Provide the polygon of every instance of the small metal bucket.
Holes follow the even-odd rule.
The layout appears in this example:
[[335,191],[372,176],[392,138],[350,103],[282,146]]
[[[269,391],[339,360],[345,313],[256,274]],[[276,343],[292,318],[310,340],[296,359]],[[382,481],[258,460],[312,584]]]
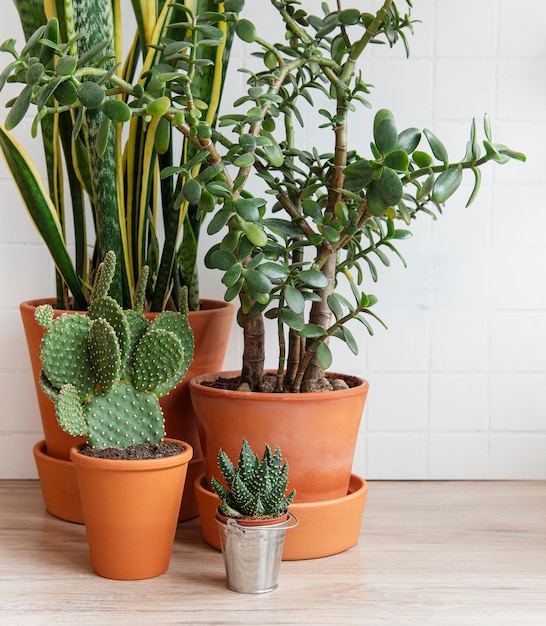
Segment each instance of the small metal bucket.
[[294,514],[289,513],[286,521],[279,524],[254,526],[243,526],[234,519],[227,519],[226,523],[216,518],[227,579],[227,587],[231,590],[243,593],[264,593],[274,590],[277,586],[277,582],[284,544],[286,531],[297,526],[299,522]]

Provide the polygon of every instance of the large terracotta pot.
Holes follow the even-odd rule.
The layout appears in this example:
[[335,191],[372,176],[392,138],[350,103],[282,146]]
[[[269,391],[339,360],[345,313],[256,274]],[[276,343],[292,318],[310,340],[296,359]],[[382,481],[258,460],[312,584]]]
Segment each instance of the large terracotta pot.
[[237,458],[244,436],[255,451],[261,454],[266,443],[279,446],[290,467],[288,490],[297,489],[295,503],[315,502],[345,497],[348,492],[357,437],[369,384],[360,378],[357,386],[342,391],[293,394],[255,393],[224,390],[202,385],[202,381],[212,381],[219,377],[235,377],[237,372],[223,372],[194,377],[189,383],[192,402],[197,418],[207,486],[213,475],[219,477],[216,458],[220,447],[232,458]]
[[[195,339],[194,359],[184,379],[171,393],[160,400],[164,413],[167,436],[188,442],[195,452],[194,458],[190,463],[188,471],[189,479],[180,514],[180,520],[195,517],[198,512],[192,485],[195,478],[201,474],[203,470],[196,421],[189,396],[188,385],[190,378],[204,372],[218,369],[222,366],[234,314],[234,306],[225,302],[213,300],[201,300],[201,311],[193,311],[189,313],[189,320]],[[41,390],[39,380],[41,368],[40,355],[40,344],[45,330],[34,320],[34,309],[41,304],[55,305],[55,299],[37,299],[24,302],[19,306],[26,337],[45,439],[45,448],[42,453],[57,459],[70,461],[70,448],[83,442],[85,438],[68,435],[58,425],[53,404]],[[52,510],[47,508],[52,514],[66,520],[62,508]],[[55,310],[55,316],[59,316],[66,311]],[[76,504],[70,507],[73,511],[78,508]],[[151,317],[155,314],[147,314]]]
[[186,449],[178,455],[156,459],[140,460],[110,460],[88,457],[79,453],[79,446],[71,448],[71,458],[75,466],[93,569],[99,576],[119,580],[135,580],[155,577],[168,571],[188,465],[192,455],[192,448],[184,442],[180,442]]

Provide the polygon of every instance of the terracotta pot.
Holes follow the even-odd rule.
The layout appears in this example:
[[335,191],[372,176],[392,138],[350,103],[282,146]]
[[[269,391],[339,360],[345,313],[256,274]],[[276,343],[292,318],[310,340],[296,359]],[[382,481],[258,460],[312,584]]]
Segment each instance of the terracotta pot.
[[232,459],[237,458],[244,436],[256,452],[261,453],[268,442],[271,446],[279,445],[290,466],[288,490],[297,489],[295,503],[316,502],[346,497],[348,491],[357,437],[369,383],[359,378],[359,385],[343,391],[293,394],[259,393],[228,391],[205,386],[199,383],[219,378],[235,376],[237,372],[224,372],[195,377],[190,382],[190,391],[193,405],[197,418],[207,484],[208,486],[213,475],[218,477],[217,462],[218,449],[222,448]]
[[157,459],[142,460],[108,460],[89,457],[79,454],[79,446],[71,448],[71,458],[75,466],[93,569],[99,576],[119,580],[135,580],[149,578],[163,574],[168,569],[177,525],[181,499],[188,465],[193,453],[191,447],[184,442],[185,450],[179,455]]
[[[193,311],[189,313],[189,320],[195,339],[194,359],[184,379],[171,393],[160,400],[164,415],[167,436],[188,442],[195,452],[195,456],[188,470],[189,480],[184,496],[180,514],[180,520],[190,519],[198,514],[192,485],[195,478],[201,474],[203,470],[195,415],[193,411],[189,395],[188,384],[191,377],[220,368],[224,358],[234,313],[234,306],[225,302],[213,300],[201,300],[201,311]],[[53,404],[42,391],[39,384],[39,377],[41,369],[40,354],[40,344],[45,330],[34,320],[34,309],[41,304],[55,305],[55,299],[38,299],[24,302],[19,306],[26,337],[45,439],[45,448],[42,453],[56,459],[70,461],[70,448],[84,442],[84,437],[74,437],[64,432],[58,425]],[[62,515],[63,506],[54,506],[57,516],[66,519]],[[71,491],[71,486],[60,487],[68,495]],[[68,507],[73,509],[78,508],[79,504],[76,500]],[[44,486],[48,493],[56,491],[54,487]],[[54,315],[59,316],[67,311],[55,310]],[[57,480],[62,480],[63,472],[57,475]],[[147,314],[150,318],[158,314]],[[42,465],[45,460],[41,457]],[[44,485],[41,478],[42,490]]]
[[[282,555],[283,560],[300,560],[324,557],[340,553],[350,548],[357,543],[360,533],[368,489],[367,483],[360,477],[352,474],[347,494],[342,498],[312,503],[292,503],[289,510],[299,519],[299,525],[287,534]],[[205,476],[203,475],[194,482],[199,510],[201,530],[204,540],[213,547],[220,551],[220,541],[216,521],[216,512],[220,501],[217,495],[207,489]]]
[[41,487],[42,495],[46,509],[49,513],[63,520],[76,523],[83,524],[83,514],[80,501],[75,466],[70,460],[58,459],[47,454],[47,450],[45,440],[41,440],[34,445],[33,452]]
[[[27,301],[20,304],[20,313],[22,318],[32,370],[46,445],[45,453],[54,458],[68,461],[70,457],[70,448],[84,442],[85,438],[72,436],[61,429],[57,422],[54,405],[40,388],[39,379],[41,370],[40,351],[41,341],[45,331],[36,321],[33,314],[37,306],[44,304],[55,305],[56,299],[39,299]],[[54,316],[58,317],[66,311],[55,309]]]

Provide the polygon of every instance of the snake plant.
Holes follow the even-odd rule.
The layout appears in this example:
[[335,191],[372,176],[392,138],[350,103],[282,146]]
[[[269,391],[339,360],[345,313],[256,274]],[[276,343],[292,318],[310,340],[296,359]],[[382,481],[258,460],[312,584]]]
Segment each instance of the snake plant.
[[[180,197],[182,178],[178,172],[159,178],[159,170],[181,165],[191,159],[193,149],[186,141],[173,146],[171,127],[165,119],[134,118],[128,133],[122,136],[123,106],[127,97],[113,89],[106,94],[99,87],[107,78],[86,74],[75,80],[72,72],[83,65],[96,64],[106,72],[140,85],[155,97],[181,98],[162,77],[183,67],[190,77],[194,101],[209,125],[214,127],[232,41],[232,24],[223,21],[211,27],[205,15],[223,13],[223,5],[213,0],[131,0],[137,28],[125,59],[121,59],[122,36],[128,34],[121,21],[121,0],[14,0],[27,42],[21,54],[15,52],[13,39],[4,42],[1,49],[15,56],[0,78],[0,89],[8,80],[24,84],[21,94],[11,104],[4,128],[0,126],[0,146],[29,213],[48,248],[57,270],[57,307],[69,309],[68,296],[71,292],[76,309],[86,309],[96,265],[109,249],[115,251],[118,261],[110,292],[122,307],[130,307],[134,298],[137,277],[146,263],[151,270],[147,291],[147,309],[158,311],[177,304],[181,285],[188,285],[191,310],[198,308],[199,299],[196,257],[201,220],[195,206]],[[38,106],[32,127],[33,137],[41,130],[47,170],[47,181],[42,180],[25,147],[9,132],[27,112],[32,102]],[[71,207],[75,238],[74,255],[70,256],[66,236],[69,207]],[[166,58],[164,45],[179,46],[182,41],[191,45],[191,52]],[[51,78],[46,89],[39,83],[42,72]],[[64,197],[63,178],[68,178],[69,200]],[[83,104],[76,113],[69,110],[75,100]],[[192,171],[196,176],[203,165],[197,162]],[[96,104],[108,99],[106,111]],[[91,218],[86,210],[87,203],[91,208]],[[113,132],[104,132],[111,123]]]
[[[524,161],[526,157],[495,141],[486,115],[481,135],[473,119],[463,158],[452,161],[442,141],[429,129],[399,128],[391,111],[385,108],[375,111],[367,140],[348,132],[352,114],[363,116],[372,87],[365,82],[365,53],[371,44],[407,45],[407,34],[413,30],[410,0],[404,13],[395,0],[379,0],[375,13],[344,5],[343,0],[334,3],[290,0],[268,0],[285,32],[282,42],[269,41],[242,12],[244,0],[224,0],[225,13],[208,12],[198,20],[190,8],[174,3],[185,15],[180,28],[221,40],[220,27],[235,24],[235,32],[258,60],[259,68],[240,68],[248,75],[247,85],[232,104],[224,106],[216,128],[204,117],[194,90],[198,66],[194,53],[198,44],[176,38],[160,41],[163,62],[150,66],[144,84],[110,71],[103,51],[72,60],[70,51],[55,46],[56,63],[64,72],[40,68],[35,55],[48,53],[49,45],[38,31],[32,59],[28,50],[16,53],[12,41],[4,45],[15,59],[3,75],[26,84],[7,116],[15,123],[31,101],[38,105],[38,116],[69,111],[77,119],[81,116],[83,89],[95,91],[95,106],[114,122],[176,128],[192,156],[183,165],[163,168],[161,176],[181,175],[180,201],[197,206],[198,215],[212,214],[206,232],[224,237],[207,252],[206,265],[222,271],[226,300],[240,299],[239,321],[245,333],[241,377],[246,389],[297,392],[333,388],[323,374],[332,364],[331,341],[340,340],[356,355],[359,346],[349,326],[356,321],[372,332],[377,299],[370,291],[370,283],[379,279],[378,263],[388,266],[393,255],[404,261],[396,246],[411,235],[411,225],[423,215],[436,216],[459,187],[466,172],[474,182],[469,204],[480,189],[481,167],[490,162],[503,164],[513,159]],[[278,366],[272,385],[264,386],[265,318],[273,320],[278,340]],[[72,103],[47,108],[44,94],[63,82],[72,82],[77,93]],[[108,121],[101,125],[99,152],[113,136]],[[307,136],[330,148],[323,153],[298,141]],[[310,120],[316,125],[305,133],[296,133],[295,124],[303,126]],[[313,105],[319,118],[304,115],[304,106]],[[87,77],[99,78],[94,88],[84,82]],[[197,173],[197,165],[208,166]]]
[[288,483],[288,461],[282,462],[282,455],[278,445],[273,454],[270,447],[266,444],[262,460],[254,453],[247,440],[244,438],[236,467],[224,450],[219,450],[218,457],[218,464],[227,487],[216,478],[212,477],[212,487],[221,500],[219,508],[221,513],[230,518],[278,518],[284,514],[296,495],[295,489],[286,495]]
[[[65,313],[54,319],[52,306],[46,305],[37,306],[34,317],[46,329],[41,348],[42,371],[40,380],[42,389],[55,404],[57,418],[60,426],[71,435],[84,435],[89,445],[95,448],[124,448],[142,443],[160,443],[165,435],[163,415],[158,398],[172,390],[185,374],[193,356],[193,335],[188,322],[187,309],[184,301],[180,303],[181,312],[163,311],[150,323],[142,313],[145,284],[144,280],[140,281],[137,291],[137,307],[126,311],[108,294],[115,273],[116,257],[110,250],[98,267],[96,280],[88,311],[81,315]],[[144,278],[149,270],[145,265]]]

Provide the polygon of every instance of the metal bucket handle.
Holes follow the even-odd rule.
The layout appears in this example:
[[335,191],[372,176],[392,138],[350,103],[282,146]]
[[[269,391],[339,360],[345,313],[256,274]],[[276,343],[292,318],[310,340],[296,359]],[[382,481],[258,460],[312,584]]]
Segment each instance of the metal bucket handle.
[[247,530],[259,529],[260,531],[265,530],[277,531],[280,530],[288,530],[297,527],[299,523],[299,521],[296,515],[289,511],[288,514],[288,520],[282,524],[276,525],[271,525],[255,526],[251,527],[242,525],[238,523],[237,519],[229,518],[226,520],[226,524],[231,532],[237,532],[244,535]]

